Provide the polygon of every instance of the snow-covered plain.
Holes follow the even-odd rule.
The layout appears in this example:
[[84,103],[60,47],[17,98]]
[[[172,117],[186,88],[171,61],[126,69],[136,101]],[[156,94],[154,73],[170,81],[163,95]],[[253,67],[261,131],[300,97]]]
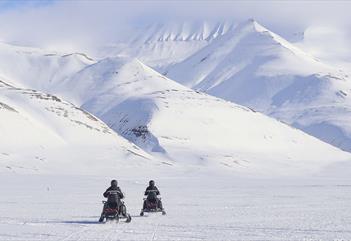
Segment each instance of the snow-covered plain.
[[[217,173],[163,173],[156,176],[150,175],[146,169],[144,173],[136,176],[133,172],[117,174],[113,176],[24,175],[8,174],[0,175],[0,193],[0,241],[48,241],[107,240],[111,241],[124,240],[223,240],[249,241],[260,240],[298,241],[309,240],[351,240],[350,190],[349,179],[330,177],[317,178],[279,179],[250,178]],[[109,184],[109,177],[118,177],[119,184],[126,195],[126,205],[133,218],[131,223],[113,223],[101,224],[97,222],[102,208],[102,193]],[[142,203],[142,193],[150,177],[155,179],[157,185],[160,189],[167,215],[151,214],[144,217],[138,217]]]

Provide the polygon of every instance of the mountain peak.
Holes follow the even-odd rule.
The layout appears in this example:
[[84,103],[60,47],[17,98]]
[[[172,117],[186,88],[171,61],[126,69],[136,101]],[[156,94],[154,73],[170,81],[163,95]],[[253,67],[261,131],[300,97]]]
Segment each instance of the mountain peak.
[[256,19],[251,18],[243,22],[239,23],[238,27],[236,28],[239,30],[243,30],[255,32],[270,32],[269,30],[255,20]]

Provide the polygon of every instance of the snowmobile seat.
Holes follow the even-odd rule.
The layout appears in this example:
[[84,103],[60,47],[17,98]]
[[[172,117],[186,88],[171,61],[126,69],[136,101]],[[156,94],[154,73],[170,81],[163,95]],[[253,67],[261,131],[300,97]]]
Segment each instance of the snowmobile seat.
[[108,204],[107,202],[107,207],[112,209],[116,209],[118,205],[117,202],[109,202]]

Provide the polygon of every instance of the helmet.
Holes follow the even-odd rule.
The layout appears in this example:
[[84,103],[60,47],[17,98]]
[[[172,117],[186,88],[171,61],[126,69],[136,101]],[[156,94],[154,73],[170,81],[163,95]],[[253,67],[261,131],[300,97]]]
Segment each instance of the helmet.
[[155,186],[155,184],[154,180],[150,180],[149,182],[149,186]]
[[118,184],[117,180],[112,180],[111,182],[111,186],[116,186],[117,188]]

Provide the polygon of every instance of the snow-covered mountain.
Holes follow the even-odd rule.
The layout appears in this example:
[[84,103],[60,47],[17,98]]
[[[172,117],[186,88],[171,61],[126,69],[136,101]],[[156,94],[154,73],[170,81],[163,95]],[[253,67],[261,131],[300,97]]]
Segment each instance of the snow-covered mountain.
[[198,22],[194,21],[192,22],[187,22],[177,23],[173,22],[152,24],[137,30],[130,38],[102,48],[98,54],[99,56],[110,57],[114,57],[118,55],[131,56],[135,57],[148,64],[148,65],[161,71],[167,66],[181,61],[188,57],[208,44],[218,37],[233,29],[235,25],[229,22]]
[[170,160],[169,164],[176,163],[186,166],[201,167],[223,167],[235,170],[247,171],[287,173],[297,171],[311,171],[316,170],[337,160],[347,160],[351,156],[287,125],[246,108],[190,89],[167,78],[135,59],[123,58],[107,58],[82,70],[62,85],[71,87],[71,93],[66,97],[78,105],[98,116],[114,130],[146,151],[154,155]]
[[0,144],[1,148],[0,159],[0,170],[6,169],[17,172],[58,172],[64,170],[65,173],[71,172],[90,173],[113,172],[124,166],[135,166],[145,163],[150,163],[150,156],[146,153],[111,130],[106,124],[87,112],[55,96],[33,90],[14,87],[0,80]]
[[[95,152],[90,159],[77,155],[77,163],[82,163],[81,160],[93,160],[103,153],[102,149],[118,149],[116,155],[104,154],[104,161],[113,163],[113,159],[126,160],[127,164],[143,164],[147,158],[152,159],[152,163],[159,165],[190,167],[212,167],[236,170],[272,173],[294,173],[302,171],[316,171],[334,162],[350,159],[350,155],[339,150],[282,123],[246,108],[193,90],[166,77],[147,66],[137,59],[126,57],[110,57],[95,61],[81,54],[68,55],[53,53],[49,54],[41,50],[3,45],[3,49],[0,53],[0,74],[6,81],[21,87],[27,87],[55,95],[72,103],[62,101],[76,110],[80,108],[94,114],[120,135],[111,139],[126,138],[142,149],[138,155],[142,156],[135,162],[123,157],[126,153],[134,158],[135,154],[129,154],[136,147],[123,139],[127,146],[121,153],[119,146],[102,140],[101,150],[97,151],[92,148],[87,152],[79,151],[85,157]],[[204,35],[196,35],[193,41],[207,41],[206,47],[202,46],[198,54],[217,44],[232,35],[245,26],[227,28],[221,27],[220,34]],[[64,133],[73,133],[71,137],[78,136],[76,140],[100,140],[90,133],[80,134],[74,129],[60,124],[60,129],[55,124],[49,128],[56,138]],[[65,149],[65,158],[51,151],[47,156],[70,160],[67,155],[72,156],[71,152]],[[40,117],[44,120],[50,120],[46,125],[50,125],[52,117],[41,111],[36,117]],[[20,72],[13,65],[18,57]],[[79,143],[72,142],[72,149],[83,150],[76,147]],[[174,37],[171,42],[181,41],[181,37]],[[5,105],[15,109],[12,105],[4,101]],[[5,64],[7,57],[12,64]],[[86,123],[79,116],[78,122]],[[43,137],[42,141],[55,137]],[[23,104],[23,109],[32,109]],[[186,69],[190,75],[193,69]],[[193,84],[183,83],[194,88]],[[180,66],[183,62],[172,67]],[[18,104],[17,109],[22,105]]]
[[196,90],[200,90],[212,95],[253,108],[290,124],[331,144],[351,152],[351,122],[349,121],[351,112],[351,78],[341,70],[328,66],[312,56],[304,52],[279,36],[273,33],[253,20],[249,20],[211,42],[211,43],[183,61],[168,68],[167,76],[179,82]]
[[20,46],[16,46],[0,42],[0,79],[5,81],[18,87],[21,87],[41,90],[45,92],[53,92],[56,85],[66,78],[71,76],[80,70],[87,66],[94,63],[94,60],[82,53],[76,53],[68,54],[42,50],[37,48],[24,47]]

